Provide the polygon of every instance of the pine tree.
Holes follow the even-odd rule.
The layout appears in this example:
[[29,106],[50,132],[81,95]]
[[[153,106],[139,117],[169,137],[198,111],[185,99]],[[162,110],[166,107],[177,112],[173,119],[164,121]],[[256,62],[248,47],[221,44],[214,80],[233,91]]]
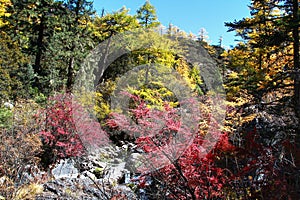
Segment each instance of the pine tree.
[[82,61],[87,52],[86,50],[91,50],[93,46],[92,41],[88,38],[90,38],[91,34],[88,23],[91,19],[92,16],[95,12],[92,6],[92,2],[85,0],[68,0],[65,5],[68,9],[68,15],[66,23],[67,27],[66,31],[71,34],[69,35],[71,39],[71,44],[67,47],[67,51],[72,52],[68,59],[66,89],[70,91],[74,80],[75,73],[78,69],[75,68],[77,60],[77,66],[79,65],[80,61]]
[[157,27],[160,23],[158,21],[155,8],[153,5],[151,5],[149,0],[147,0],[143,6],[137,10],[137,18],[142,26],[146,28],[150,28]]
[[[228,26],[230,31],[235,30],[238,36],[242,36],[244,43],[229,53],[232,55],[238,55],[233,52],[240,54],[244,54],[245,60],[244,64],[245,66],[241,69],[244,77],[246,78],[245,85],[252,86],[252,91],[256,91],[255,94],[259,101],[263,94],[275,88],[281,87],[291,84],[291,71],[293,67],[291,64],[293,59],[291,53],[293,49],[291,34],[291,30],[287,19],[291,17],[290,13],[286,11],[288,7],[281,2],[274,0],[270,0],[258,1],[254,0],[251,4],[251,18],[247,18],[231,23],[224,23]],[[283,70],[284,66],[288,69],[289,73]],[[237,61],[236,65],[243,60]],[[231,63],[233,67],[235,64]]]
[[17,43],[13,42],[8,35],[4,32],[0,32],[0,44],[1,42],[0,49],[0,99],[4,101],[13,100],[22,97],[27,97],[26,92],[27,94],[26,87],[32,77],[28,77],[26,71],[22,70],[24,66],[28,65],[28,59],[26,59],[25,55],[21,52],[19,47]]
[[[288,2],[290,5],[292,2],[292,15],[293,15],[291,24],[293,40],[293,53],[294,69],[295,73],[294,78],[294,89],[295,105],[295,109],[299,119],[300,119],[300,66],[299,45],[299,26],[300,22],[299,9],[299,2],[300,1],[296,0],[291,1],[293,2],[289,1]],[[299,134],[297,143],[300,147],[300,136]]]
[[55,25],[57,13],[61,7],[61,3],[50,0],[41,0],[35,1],[31,0],[27,1],[23,1],[11,0],[11,4],[7,8],[8,16],[3,19],[6,25],[1,28],[10,36],[12,40],[20,44],[21,51],[25,53],[31,59],[30,64],[32,66],[35,77],[34,81],[32,86],[39,89],[40,92],[46,92],[49,84],[47,77],[49,73],[49,67],[46,63],[47,58],[46,56],[46,52],[49,47],[49,41],[52,36]]

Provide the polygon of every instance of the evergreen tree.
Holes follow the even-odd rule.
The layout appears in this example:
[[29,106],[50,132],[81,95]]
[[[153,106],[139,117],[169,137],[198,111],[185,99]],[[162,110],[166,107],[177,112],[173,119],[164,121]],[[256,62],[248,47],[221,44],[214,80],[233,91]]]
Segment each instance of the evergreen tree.
[[61,2],[55,2],[52,0],[39,0],[35,1],[31,0],[27,1],[23,1],[11,0],[11,4],[7,8],[8,16],[3,19],[6,25],[1,28],[10,36],[12,40],[20,44],[21,51],[25,53],[30,59],[30,66],[32,66],[34,75],[34,81],[31,85],[35,88],[38,88],[42,92],[46,92],[49,84],[49,79],[45,78],[49,75],[49,68],[51,67],[46,64],[47,59],[46,52],[49,47],[51,38],[55,29],[55,23],[57,18],[57,14],[61,8]]
[[160,23],[158,21],[155,8],[153,5],[151,5],[149,0],[147,0],[143,6],[137,10],[137,18],[142,26],[146,28],[150,28],[157,27]]
[[[299,7],[299,2],[298,0],[295,0],[291,1],[287,1],[287,4],[292,4],[292,19],[291,24],[293,40],[293,53],[294,69],[295,73],[294,78],[294,86],[295,107],[299,120],[300,118],[300,64],[299,47],[300,43],[299,42],[299,28],[300,24]],[[300,133],[297,138],[298,142],[297,140],[298,148],[300,145]]]
[[[241,70],[243,74],[245,85],[252,86],[252,91],[256,91],[256,97],[260,100],[263,94],[277,87],[283,87],[291,84],[291,72],[294,68],[292,55],[293,49],[293,38],[291,38],[291,15],[289,6],[285,3],[289,1],[284,2],[275,0],[270,0],[258,1],[254,0],[251,4],[251,18],[245,18],[239,21],[235,21],[234,23],[225,23],[230,29],[230,31],[235,30],[239,36],[241,36],[244,41],[241,45],[230,52],[231,55],[244,54],[244,59],[236,60],[237,64],[241,66],[238,62],[245,61]],[[233,67],[235,64],[231,63]],[[283,68],[288,68],[284,70]]]
[[67,90],[70,90],[74,81],[75,72],[77,71],[81,61],[83,61],[86,54],[87,56],[88,51],[92,49],[94,45],[93,44],[91,38],[91,32],[89,28],[89,23],[91,19],[95,12],[92,6],[92,2],[85,0],[68,0],[65,4],[68,13],[66,18],[65,25],[63,34],[68,34],[69,38],[67,45],[64,46],[66,51],[70,53],[69,56],[67,53],[68,61],[66,72],[67,78],[66,86]]
[[53,1],[55,0],[21,1],[12,0],[10,5],[7,7],[8,17],[4,18],[5,25],[2,29],[9,34],[13,41],[17,41],[20,45],[22,51],[30,57],[35,79],[33,83],[33,88],[38,88],[39,91],[47,94],[55,89],[61,89],[65,86],[69,90],[72,85],[76,71],[80,63],[89,50],[93,49],[93,43],[91,39],[89,24],[94,13],[91,2],[83,0]]
[[27,97],[26,92],[27,87],[30,82],[29,81],[33,78],[28,76],[27,72],[23,70],[24,66],[28,65],[28,60],[20,50],[18,45],[10,39],[10,37],[4,32],[0,32],[0,44],[1,42],[0,49],[0,99],[4,101],[13,100],[17,99],[17,97]]

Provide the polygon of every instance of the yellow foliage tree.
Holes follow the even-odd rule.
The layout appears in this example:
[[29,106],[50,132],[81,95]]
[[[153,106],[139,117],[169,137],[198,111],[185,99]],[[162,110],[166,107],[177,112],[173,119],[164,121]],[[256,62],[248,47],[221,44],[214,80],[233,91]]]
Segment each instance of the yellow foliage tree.
[[5,24],[1,18],[4,17],[10,16],[8,15],[10,14],[6,12],[6,7],[11,4],[10,0],[0,0],[0,26],[1,28],[4,24],[5,26]]
[[251,5],[251,14],[252,16],[233,23],[226,23],[226,25],[230,27],[230,30],[235,30],[239,36],[243,38],[245,42],[242,42],[233,49],[224,53],[223,56],[228,58],[227,66],[229,70],[228,76],[230,84],[227,85],[230,95],[238,93],[242,89],[247,89],[249,93],[255,96],[260,101],[264,94],[268,93],[271,90],[290,86],[292,82],[291,80],[290,73],[292,68],[293,52],[293,48],[292,43],[288,42],[287,38],[291,36],[291,33],[286,30],[282,31],[283,27],[278,25],[286,14],[278,8],[281,7],[271,0],[264,1],[253,1]]

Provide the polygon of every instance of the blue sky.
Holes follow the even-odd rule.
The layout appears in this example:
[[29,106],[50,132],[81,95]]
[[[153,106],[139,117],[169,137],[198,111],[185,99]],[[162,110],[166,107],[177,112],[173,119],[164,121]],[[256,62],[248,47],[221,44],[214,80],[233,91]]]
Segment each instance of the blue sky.
[[[224,25],[224,22],[232,22],[236,19],[238,20],[250,15],[247,5],[250,5],[250,0],[150,0],[150,2],[156,9],[159,21],[165,26],[171,23],[188,33],[191,32],[197,35],[201,28],[205,28],[208,33],[210,44],[217,44],[221,35],[223,39],[222,46],[228,47],[235,44],[234,40],[239,38],[234,37],[235,33],[234,32],[228,33],[227,29]],[[118,10],[124,6],[130,9],[130,14],[135,14],[137,9],[145,3],[145,0],[94,0],[94,7],[100,15],[102,9],[104,8],[107,13]]]

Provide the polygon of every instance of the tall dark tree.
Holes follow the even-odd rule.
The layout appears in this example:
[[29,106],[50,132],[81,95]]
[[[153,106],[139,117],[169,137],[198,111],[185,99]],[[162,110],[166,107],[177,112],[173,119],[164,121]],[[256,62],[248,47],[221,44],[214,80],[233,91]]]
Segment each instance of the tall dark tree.
[[5,26],[1,29],[5,30],[14,41],[18,41],[23,52],[31,58],[30,64],[33,69],[35,79],[33,83],[33,88],[38,88],[38,92],[48,93],[55,89],[60,89],[65,86],[69,91],[73,83],[76,70],[85,55],[93,46],[91,39],[91,35],[88,26],[94,12],[92,8],[92,2],[85,0],[71,0],[65,1],[43,0],[34,0],[22,1],[12,0],[11,5],[7,7],[7,11],[10,15],[4,19]]
[[[90,43],[89,45],[88,43],[91,42],[90,35],[91,37],[91,33],[88,28],[88,23],[91,19],[92,16],[95,12],[92,6],[92,2],[87,0],[68,0],[65,5],[68,9],[68,17],[66,25],[67,25],[67,32],[71,33],[71,39],[73,40],[67,48],[67,51],[72,52],[68,59],[66,88],[68,90],[70,90],[74,81],[75,72],[76,72],[75,66],[78,66],[80,62],[86,54],[88,49],[90,50],[94,46]],[[90,46],[90,48],[87,47]]]
[[[293,38],[294,58],[294,69],[295,73],[294,80],[295,103],[295,108],[299,119],[300,119],[300,70],[300,66],[299,47],[299,29],[300,23],[299,10],[299,1],[297,0],[293,0],[292,3],[292,9],[293,16],[292,25]],[[298,143],[300,146],[300,136],[298,136]]]
[[51,0],[31,0],[25,1],[11,0],[11,4],[7,8],[8,17],[4,17],[4,21],[7,25],[3,27],[4,31],[9,34],[13,41],[17,41],[25,54],[28,54],[31,58],[31,64],[33,68],[35,75],[35,80],[33,86],[38,88],[42,90],[44,84],[41,78],[47,74],[46,65],[43,65],[43,61],[45,58],[45,52],[48,46],[49,42],[49,38],[51,37],[53,28],[53,21],[55,21],[55,17],[57,11],[56,4],[60,4]]
[[[257,103],[264,106],[258,108],[260,109],[269,107],[264,105],[275,105],[275,101],[278,107],[294,106],[294,112],[286,113],[285,115],[294,117],[294,113],[298,116],[298,121],[300,118],[300,87],[299,44],[299,0],[251,0],[251,17],[240,20],[233,23],[225,23],[232,30],[236,30],[238,35],[242,37],[243,42],[229,53],[231,57],[230,61],[230,65],[235,67],[239,73],[231,73],[231,84],[238,81],[242,76],[245,81],[240,83],[246,88],[259,98],[268,93],[277,96],[268,102],[261,99]],[[293,161],[293,166],[296,170],[287,176],[289,180],[289,194],[297,199],[299,188],[299,174],[300,158],[299,154],[300,140],[299,123],[285,128],[286,140],[290,139],[293,147],[288,150]],[[266,132],[262,132],[262,137],[267,138],[267,134],[277,135],[278,131],[269,130]],[[256,83],[257,87],[249,88],[250,83]],[[286,99],[293,99],[294,104],[290,104]],[[280,143],[280,148],[285,150],[285,146]],[[234,88],[240,87],[236,85]]]
[[59,89],[66,88],[69,92],[72,88],[72,85],[74,81],[74,78],[79,67],[84,58],[87,54],[94,46],[91,35],[91,31],[89,27],[94,13],[91,2],[84,0],[69,0],[61,4],[61,12],[57,13],[56,20],[56,25],[53,31],[53,37],[51,37],[50,42],[49,51],[47,52],[49,56],[48,65],[52,65],[51,72],[51,84],[54,89]]
[[247,43],[251,49],[258,49],[257,63],[264,77],[268,75],[272,70],[273,63],[269,63],[269,67],[264,69],[265,60],[271,60],[272,55],[276,56],[278,62],[280,59],[278,53],[279,53],[287,59],[289,55],[285,52],[293,52],[294,56],[290,56],[286,63],[281,66],[288,69],[289,73],[280,73],[278,77],[286,77],[294,80],[294,88],[295,110],[297,113],[300,108],[300,83],[298,71],[299,71],[299,6],[299,2],[296,0],[251,0],[251,18],[245,18],[239,21],[236,21],[232,23],[225,23],[225,25],[229,27],[229,31],[236,30],[238,35]]

